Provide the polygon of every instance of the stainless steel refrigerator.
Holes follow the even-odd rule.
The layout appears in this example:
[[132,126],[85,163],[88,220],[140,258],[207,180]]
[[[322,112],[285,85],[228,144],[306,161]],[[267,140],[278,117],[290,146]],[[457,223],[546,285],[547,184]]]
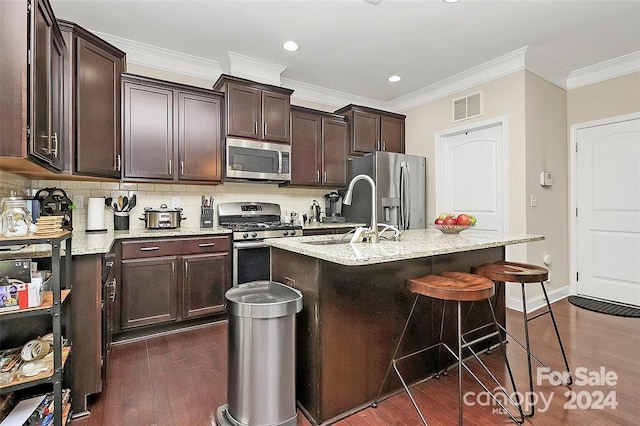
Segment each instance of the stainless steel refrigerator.
[[[385,223],[390,224],[402,230],[407,229],[421,229],[426,228],[426,158],[418,156],[384,152],[375,152],[351,159],[351,178],[360,174],[369,175],[375,182],[376,190],[377,220],[379,224]],[[349,222],[363,222],[370,226],[371,218],[371,187],[366,181],[358,181],[354,187],[352,204],[342,206],[343,214]]]

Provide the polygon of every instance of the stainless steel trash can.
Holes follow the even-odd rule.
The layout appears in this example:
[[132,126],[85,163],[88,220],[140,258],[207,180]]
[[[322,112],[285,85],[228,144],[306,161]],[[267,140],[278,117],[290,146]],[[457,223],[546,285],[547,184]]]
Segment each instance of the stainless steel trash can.
[[230,289],[225,294],[229,314],[228,337],[228,378],[227,393],[228,403],[218,408],[216,418],[218,424],[238,426],[243,425],[296,425],[295,368],[295,314],[302,310],[302,295],[299,291],[274,281],[254,281]]

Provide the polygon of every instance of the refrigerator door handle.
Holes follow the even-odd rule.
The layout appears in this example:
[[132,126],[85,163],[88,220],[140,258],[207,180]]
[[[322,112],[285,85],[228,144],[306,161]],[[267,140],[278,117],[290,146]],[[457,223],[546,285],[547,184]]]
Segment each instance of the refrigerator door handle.
[[403,191],[403,199],[401,200],[403,204],[403,208],[405,216],[404,221],[404,229],[409,229],[410,225],[410,198],[409,189],[410,175],[411,171],[410,171],[408,163],[405,163],[404,166],[405,172],[403,175],[405,187]]
[[404,173],[404,162],[401,162],[400,169],[400,178],[399,193],[400,197],[399,210],[399,229],[402,230],[406,229],[404,222],[404,200],[405,196],[404,191],[405,187],[404,180],[405,180]]

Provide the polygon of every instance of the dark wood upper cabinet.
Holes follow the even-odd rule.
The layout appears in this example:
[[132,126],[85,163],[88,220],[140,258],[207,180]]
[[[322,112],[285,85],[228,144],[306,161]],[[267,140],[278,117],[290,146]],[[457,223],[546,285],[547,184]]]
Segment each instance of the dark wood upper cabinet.
[[65,128],[69,137],[71,173],[75,174],[100,177],[121,178],[121,75],[125,67],[125,53],[72,22],[60,20],[58,22],[68,47],[68,53],[65,68],[65,93],[66,101]]
[[280,87],[260,83],[224,74],[214,84],[213,89],[225,93],[225,99],[227,115],[225,135],[274,142],[290,143],[289,127],[290,103],[291,90]]
[[344,186],[347,182],[347,159],[348,139],[346,122],[343,117],[311,109],[293,106],[291,114],[291,161],[292,185],[311,186]]
[[159,80],[127,74],[123,74],[123,114],[124,180],[165,180],[174,181],[221,182],[222,166],[222,94],[210,90],[170,83]]
[[350,146],[349,155],[360,155],[376,151],[398,152],[403,153],[405,148],[404,146],[405,126],[405,116],[403,115],[375,109],[351,104],[340,109],[334,113],[346,116],[349,126]]
[[50,171],[57,172],[64,169],[67,152],[67,135],[63,126],[64,108],[64,81],[63,74],[66,46],[48,0],[29,0],[24,2],[16,1],[0,1],[0,45],[2,50],[0,64],[0,146],[0,156],[4,158],[2,168],[19,173],[25,172],[32,176],[46,176]]

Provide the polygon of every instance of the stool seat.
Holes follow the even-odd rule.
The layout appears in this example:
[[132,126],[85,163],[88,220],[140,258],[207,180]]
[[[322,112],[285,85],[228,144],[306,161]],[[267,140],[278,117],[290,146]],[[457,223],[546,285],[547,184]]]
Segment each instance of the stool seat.
[[407,280],[406,286],[408,290],[429,297],[443,300],[462,301],[472,301],[489,299],[495,294],[495,284],[489,279],[472,274],[457,272],[449,272],[438,275],[429,275]]
[[501,261],[489,264],[485,264],[471,268],[471,272],[494,281],[505,282],[534,283],[540,283],[548,280],[548,270],[543,267],[535,265],[522,263],[504,261]]

